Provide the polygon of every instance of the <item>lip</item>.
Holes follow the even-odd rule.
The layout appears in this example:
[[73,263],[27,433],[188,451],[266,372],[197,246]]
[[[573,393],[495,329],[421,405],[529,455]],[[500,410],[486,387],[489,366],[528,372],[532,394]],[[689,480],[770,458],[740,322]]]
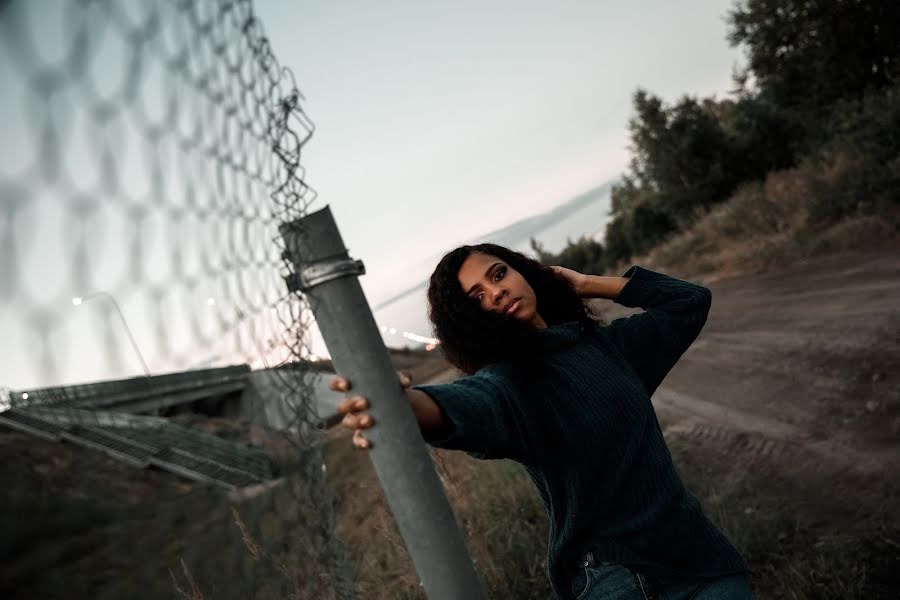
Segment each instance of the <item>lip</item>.
[[511,301],[504,310],[504,314],[511,314],[517,310],[519,305],[519,299],[514,299],[516,300]]

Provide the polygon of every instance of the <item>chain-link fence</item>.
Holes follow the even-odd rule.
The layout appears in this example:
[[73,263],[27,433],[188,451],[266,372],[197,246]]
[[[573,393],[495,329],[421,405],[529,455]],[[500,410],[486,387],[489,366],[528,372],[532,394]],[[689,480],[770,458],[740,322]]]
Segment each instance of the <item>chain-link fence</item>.
[[67,0],[32,2],[0,2],[0,226],[1,384],[5,387],[0,428],[4,486],[1,594],[5,597],[189,598],[353,598],[353,579],[336,535],[312,396],[318,375],[310,365],[310,310],[301,296],[287,292],[278,224],[302,217],[315,198],[299,160],[313,129],[292,76],[274,57],[249,0]]

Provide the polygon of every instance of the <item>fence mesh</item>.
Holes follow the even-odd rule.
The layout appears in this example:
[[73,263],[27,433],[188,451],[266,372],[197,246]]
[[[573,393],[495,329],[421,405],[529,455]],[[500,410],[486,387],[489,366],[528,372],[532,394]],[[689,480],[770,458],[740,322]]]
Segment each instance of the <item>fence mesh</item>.
[[65,0],[34,2],[0,1],[0,215],[1,384],[5,385],[0,423],[4,481],[16,482],[4,496],[1,589],[2,597],[189,598],[355,598],[353,578],[336,535],[313,399],[320,378],[309,363],[311,315],[303,297],[287,293],[278,224],[303,216],[315,198],[299,159],[314,130],[292,75],[273,54],[250,0]]

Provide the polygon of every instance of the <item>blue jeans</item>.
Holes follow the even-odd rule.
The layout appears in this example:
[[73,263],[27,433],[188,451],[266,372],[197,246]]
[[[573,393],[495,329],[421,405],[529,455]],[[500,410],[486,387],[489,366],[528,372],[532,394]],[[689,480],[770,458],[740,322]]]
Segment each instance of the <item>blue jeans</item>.
[[573,576],[571,582],[572,591],[578,600],[749,600],[752,596],[745,574],[733,575],[711,580],[698,580],[671,582],[665,583],[653,580],[637,572],[620,565],[603,562],[593,566],[582,567]]

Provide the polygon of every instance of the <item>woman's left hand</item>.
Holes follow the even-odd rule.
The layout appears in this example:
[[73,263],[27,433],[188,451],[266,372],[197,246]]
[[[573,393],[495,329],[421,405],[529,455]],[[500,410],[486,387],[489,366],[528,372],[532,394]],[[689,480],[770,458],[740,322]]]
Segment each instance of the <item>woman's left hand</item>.
[[551,266],[550,268],[556,273],[565,279],[574,287],[576,294],[581,295],[583,292],[583,284],[586,278],[585,275],[571,269],[560,266]]

